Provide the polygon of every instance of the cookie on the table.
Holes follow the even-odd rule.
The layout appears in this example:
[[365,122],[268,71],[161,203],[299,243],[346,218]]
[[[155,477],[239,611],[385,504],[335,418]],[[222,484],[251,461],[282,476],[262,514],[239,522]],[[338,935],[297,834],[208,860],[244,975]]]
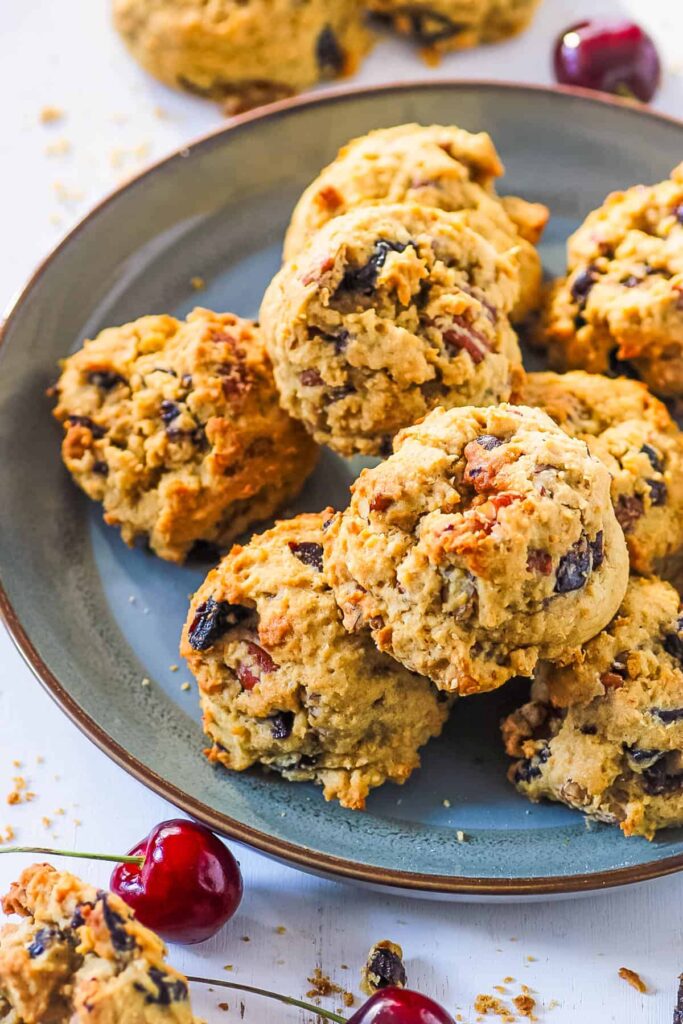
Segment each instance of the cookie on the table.
[[63,362],[61,377],[53,390],[58,399],[54,414],[65,428],[62,457],[77,484],[93,499],[103,504],[105,522],[118,527],[128,545],[144,537],[156,554],[179,563],[198,545],[211,544],[222,548],[254,522],[267,518],[297,493],[316,462],[316,449],[304,430],[280,408],[271,366],[255,323],[234,316],[197,308],[184,322],[169,316],[147,316],[120,327],[106,329]]
[[547,346],[551,362],[557,370],[584,369],[594,372],[630,372],[643,379],[658,395],[683,399],[683,163],[672,172],[671,178],[651,186],[640,185],[608,196],[603,205],[590,214],[568,242],[568,274],[551,287],[540,327],[540,341]]
[[541,666],[532,688],[531,701],[509,716],[501,727],[507,752],[517,759],[509,776],[520,792],[535,801],[545,798],[566,804],[602,821],[620,825],[625,834],[652,837],[659,828],[683,825],[683,620],[676,591],[661,580],[632,577],[622,606],[610,624],[586,645],[577,663],[566,667]]
[[591,452],[607,466],[611,476],[611,494],[617,518],[624,531],[629,549],[632,571],[657,575],[680,585],[683,581],[683,435],[663,404],[650,393],[644,384],[623,378],[611,379],[602,375],[574,371],[560,375],[549,372],[529,374],[515,399],[522,404],[541,408],[569,434],[585,441]]
[[132,54],[149,72],[166,83],[203,96],[225,101],[231,114],[291,95],[322,80],[353,73],[370,46],[371,37],[364,23],[362,0],[241,0],[123,0],[114,0],[114,23]]
[[396,433],[438,405],[489,405],[508,398],[522,368],[519,347],[507,316],[518,290],[518,271],[513,261],[468,227],[468,213],[451,213],[414,204],[363,206],[325,224],[300,254],[288,262],[269,285],[261,309],[261,325],[283,404],[317,440],[344,454],[386,454]]
[[202,1024],[193,1017],[186,978],[165,962],[166,947],[154,933],[137,922],[131,909],[117,895],[94,888],[69,873],[58,871],[47,864],[34,864],[24,871],[1,902],[4,913],[19,915],[23,920],[0,927],[0,1019],[11,1024]]
[[539,658],[565,660],[609,622],[623,598],[629,573],[626,543],[610,502],[610,474],[582,442],[568,436],[541,410],[501,404],[490,408],[438,409],[396,438],[394,454],[375,468],[363,471],[353,486],[350,507],[337,515],[325,534],[325,568],[349,631],[370,629],[377,646],[444,689],[465,695],[498,687],[515,675],[530,676]]
[[452,212],[470,210],[469,223],[501,252],[513,250],[513,257],[519,266],[520,290],[512,314],[514,320],[521,320],[539,304],[542,275],[540,259],[533,243],[538,241],[549,212],[544,206],[527,202],[519,197],[509,197],[509,207],[495,194],[494,181],[505,171],[490,137],[485,132],[474,134],[454,126],[407,124],[372,132],[348,143],[303,193],[293,213],[284,246],[285,259],[294,258],[309,242],[312,235],[331,219],[357,207],[375,203],[414,202]]
[[540,0],[457,0],[366,0],[369,10],[379,15],[390,19],[397,31],[412,38],[433,56],[448,51],[473,47],[483,43],[493,43],[522,32],[530,23]]
[[208,577],[193,597],[180,648],[198,682],[205,729],[212,742],[208,758],[238,772],[260,763],[293,781],[313,781],[323,786],[325,799],[337,799],[346,808],[363,809],[369,790],[388,780],[402,784],[419,764],[418,748],[441,731],[450,703],[428,682],[377,651],[367,635],[347,634],[322,569],[322,540],[325,523],[331,512],[286,519],[244,547],[236,546]]

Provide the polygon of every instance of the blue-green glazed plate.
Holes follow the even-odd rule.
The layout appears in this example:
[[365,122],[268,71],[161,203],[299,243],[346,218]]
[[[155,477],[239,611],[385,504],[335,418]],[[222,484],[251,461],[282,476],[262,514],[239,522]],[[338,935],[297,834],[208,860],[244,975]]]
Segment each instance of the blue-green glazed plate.
[[[425,750],[422,769],[402,788],[389,785],[371,796],[366,813],[354,813],[324,802],[319,790],[255,771],[237,775],[210,766],[204,758],[195,688],[183,693],[179,674],[171,672],[190,593],[203,577],[203,570],[167,565],[142,550],[129,550],[70,481],[59,460],[60,429],[52,420],[44,389],[55,379],[57,360],[106,325],[122,323],[149,312],[184,314],[198,301],[189,281],[199,275],[208,283],[200,303],[251,317],[277,264],[284,229],[297,196],[343,142],[368,130],[408,121],[451,123],[491,133],[508,169],[502,188],[548,204],[554,214],[542,250],[548,271],[561,270],[565,236],[613,188],[662,179],[683,156],[683,125],[632,106],[567,92],[479,83],[436,82],[339,93],[276,105],[196,142],[135,179],[90,213],[40,268],[5,320],[0,360],[0,603],[9,628],[40,681],[81,729],[127,771],[212,828],[306,871],[410,893],[465,899],[547,897],[622,885],[683,868],[683,830],[665,832],[652,843],[594,824],[561,806],[531,806],[509,786],[498,733],[499,718],[523,696],[523,687],[511,685],[492,695],[461,701],[444,735]],[[296,509],[343,503],[358,467],[327,452]]]

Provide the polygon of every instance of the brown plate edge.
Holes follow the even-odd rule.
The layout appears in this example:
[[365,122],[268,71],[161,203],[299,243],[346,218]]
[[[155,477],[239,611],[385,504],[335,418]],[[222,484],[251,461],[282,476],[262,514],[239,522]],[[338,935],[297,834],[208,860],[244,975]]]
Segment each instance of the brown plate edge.
[[[0,616],[21,655],[41,685],[77,728],[113,761],[148,788],[214,830],[271,857],[314,873],[352,882],[419,893],[449,896],[517,897],[561,895],[592,892],[642,882],[683,870],[683,854],[631,867],[571,876],[547,876],[540,878],[489,879],[442,875],[430,875],[369,866],[299,847],[252,828],[218,812],[167,781],[130,754],[80,708],[40,656],[14,610],[0,578]],[[194,148],[213,143],[232,131],[297,108],[343,101],[349,97],[450,87],[496,89],[551,95],[564,95],[607,107],[614,107],[651,119],[660,120],[683,130],[683,120],[619,98],[576,87],[524,84],[492,80],[444,78],[384,84],[367,87],[341,86],[320,92],[286,99],[233,118],[230,123],[201,135],[145,168],[122,185],[106,194],[64,237],[39,264],[0,322],[0,348],[9,326],[52,261],[98,213],[123,192],[176,159],[188,158]]]

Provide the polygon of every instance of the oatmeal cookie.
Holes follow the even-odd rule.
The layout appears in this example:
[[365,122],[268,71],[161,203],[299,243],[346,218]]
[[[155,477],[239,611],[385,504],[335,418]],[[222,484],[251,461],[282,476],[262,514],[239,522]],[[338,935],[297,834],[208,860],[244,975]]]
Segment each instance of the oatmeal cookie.
[[34,864],[23,872],[2,902],[4,913],[19,915],[23,920],[0,927],[0,1019],[16,1024],[202,1024],[192,1016],[187,979],[165,963],[166,947],[155,934],[137,922],[131,909],[117,895],[94,888],[68,873],[58,871],[47,864]]
[[632,571],[657,575],[683,585],[683,435],[663,404],[641,383],[623,378],[613,379],[600,375],[575,371],[566,374],[530,373],[516,399],[522,404],[541,408],[570,435],[585,441],[591,452],[607,466],[611,476],[611,495],[617,518],[624,531],[629,549]]
[[170,85],[225,102],[229,114],[289,96],[322,80],[353,73],[370,46],[371,37],[363,21],[363,0],[232,0],[114,0],[114,23],[134,57],[153,75]]
[[517,289],[518,275],[513,262],[467,226],[466,213],[449,213],[415,204],[364,206],[328,222],[314,237],[309,247],[283,267],[267,290],[261,310],[261,324],[284,407],[304,424],[315,439],[346,455],[387,453],[393,436],[437,405],[490,405],[508,397],[521,369],[520,349],[507,317]]
[[683,399],[683,163],[672,172],[671,178],[652,186],[638,186],[609,195],[602,206],[591,213],[568,242],[568,277],[558,280],[550,290],[540,327],[540,341],[547,346],[550,358],[556,370],[585,369],[594,372],[631,372],[645,381],[658,395]]
[[198,681],[205,728],[212,742],[209,758],[239,772],[259,763],[294,781],[313,781],[322,784],[326,800],[337,799],[344,807],[363,809],[369,790],[388,780],[402,784],[419,764],[418,748],[440,732],[450,706],[428,681],[409,672],[375,648],[368,636],[347,634],[322,570],[322,541],[324,525],[332,512],[303,515],[280,523],[244,547],[236,546],[209,576],[193,598],[180,649]]
[[146,316],[121,327],[106,329],[65,360],[55,391],[58,402],[53,414],[64,425],[63,460],[77,483],[93,500],[103,502],[105,522],[118,527],[128,545],[145,536],[156,555],[180,563],[198,543],[224,546],[255,522],[270,517],[279,506],[297,494],[316,462],[316,449],[302,428],[280,408],[270,364],[255,324],[232,315],[197,309],[183,322],[168,316]]
[[325,534],[326,571],[349,631],[370,627],[375,643],[410,668],[432,678],[439,687],[465,695],[498,687],[515,675],[530,676],[539,658],[565,660],[609,622],[623,598],[629,573],[625,540],[611,507],[609,471],[587,451],[586,443],[569,437],[540,410],[502,404],[492,408],[436,409],[419,424],[398,434],[393,455],[375,468],[363,472],[353,486],[350,508],[337,515]]
[[540,0],[409,0],[366,0],[369,10],[383,17],[390,19],[397,31],[409,36],[426,49],[428,56],[435,57],[444,52],[473,47],[483,43],[494,43],[522,32],[530,23]]
[[618,613],[607,627],[586,645],[576,664],[561,668],[545,664],[539,666],[529,702],[505,720],[502,730],[507,752],[517,759],[509,776],[520,792],[535,801],[545,798],[564,803],[602,821],[618,824],[625,834],[652,837],[659,828],[683,825],[683,619],[676,590],[660,580],[633,577]]
[[357,207],[375,203],[417,203],[451,212],[470,210],[469,223],[501,252],[511,251],[519,266],[520,292],[512,312],[512,320],[521,320],[539,304],[542,275],[540,259],[533,243],[538,240],[548,215],[546,207],[510,196],[509,211],[495,193],[494,182],[505,171],[489,135],[485,133],[473,134],[453,126],[407,124],[374,132],[349,142],[304,192],[293,213],[284,248],[285,259],[292,259],[307,245],[312,235],[331,219]]

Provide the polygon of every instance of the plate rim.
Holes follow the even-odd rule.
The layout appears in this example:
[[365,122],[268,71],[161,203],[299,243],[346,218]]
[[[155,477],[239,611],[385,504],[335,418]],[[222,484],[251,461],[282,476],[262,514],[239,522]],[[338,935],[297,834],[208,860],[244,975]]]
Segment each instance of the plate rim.
[[[313,873],[340,880],[426,895],[488,897],[538,897],[586,893],[645,881],[683,870],[683,853],[635,865],[567,876],[497,878],[436,875],[368,865],[297,845],[244,824],[187,793],[130,754],[80,707],[41,657],[13,607],[0,576],[0,617],[20,654],[44,690],[84,736],[135,779],[211,829],[275,859]],[[487,79],[441,77],[427,80],[391,82],[368,86],[339,86],[317,93],[288,98],[233,118],[229,123],[201,134],[151,164],[108,193],[92,207],[40,261],[24,286],[10,299],[0,322],[0,357],[8,331],[50,265],[65,248],[73,243],[87,224],[125,192],[178,159],[186,159],[196,149],[208,146],[240,129],[303,108],[333,104],[349,99],[379,94],[451,89],[501,90],[573,98],[607,108],[616,108],[632,115],[672,125],[683,132],[683,120],[621,98],[576,87],[517,83]]]

